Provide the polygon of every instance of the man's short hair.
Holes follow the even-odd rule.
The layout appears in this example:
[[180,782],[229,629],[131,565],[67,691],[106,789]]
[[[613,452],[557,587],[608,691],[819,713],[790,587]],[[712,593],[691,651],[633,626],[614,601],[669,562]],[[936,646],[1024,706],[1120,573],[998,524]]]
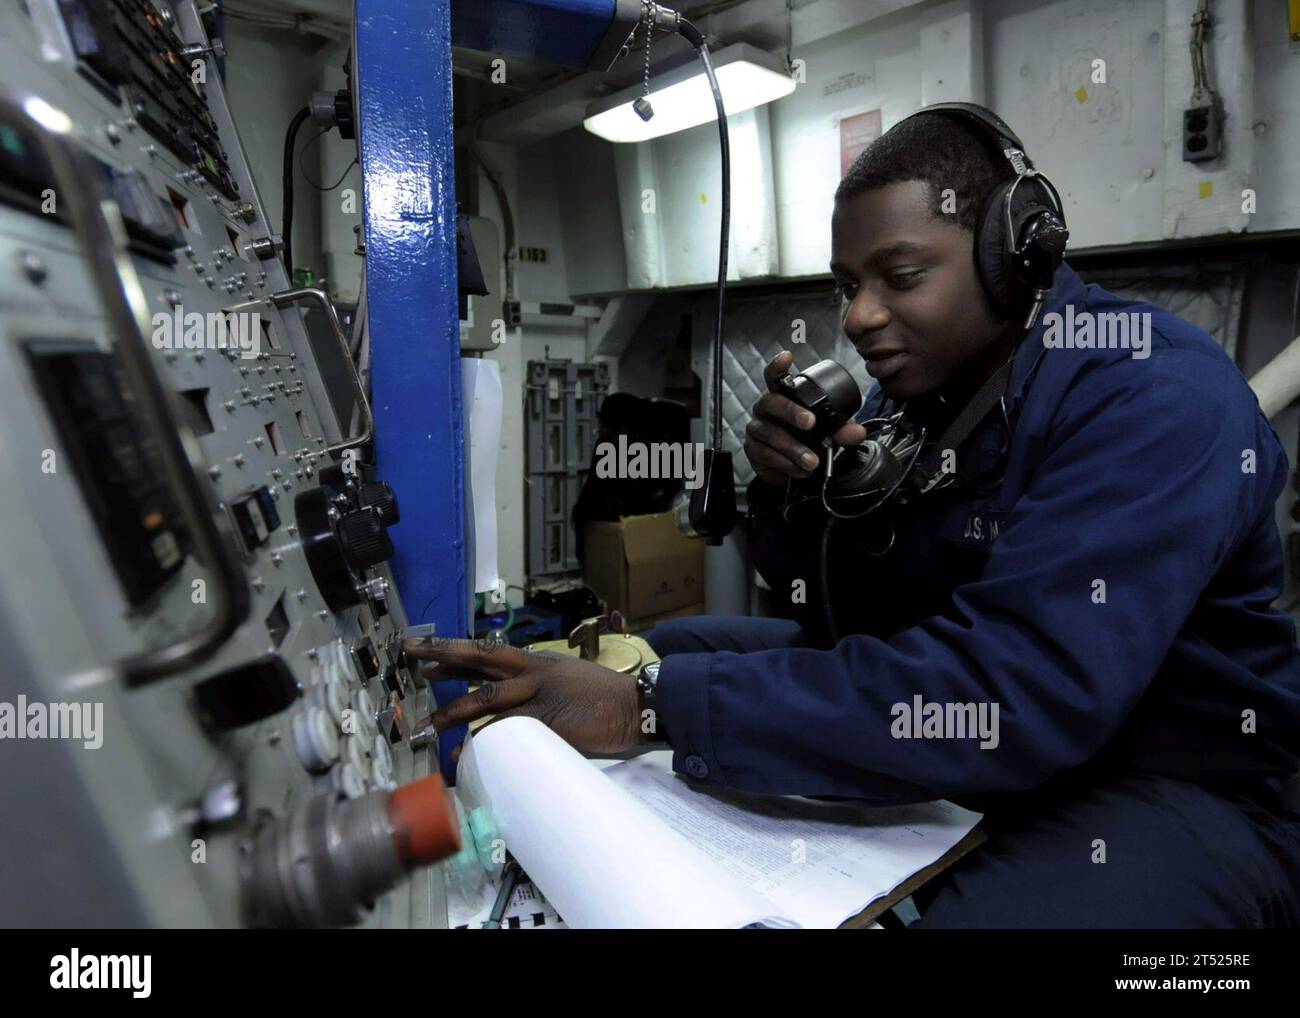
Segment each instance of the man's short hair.
[[[840,183],[835,196],[836,204],[850,200],[864,192],[896,183],[920,180],[928,184],[933,215],[944,217],[963,228],[974,232],[988,196],[995,187],[1014,173],[1008,163],[995,157],[988,145],[952,115],[932,114],[903,120],[870,145],[856,159]],[[943,192],[949,188],[954,192],[956,210],[945,214]]]

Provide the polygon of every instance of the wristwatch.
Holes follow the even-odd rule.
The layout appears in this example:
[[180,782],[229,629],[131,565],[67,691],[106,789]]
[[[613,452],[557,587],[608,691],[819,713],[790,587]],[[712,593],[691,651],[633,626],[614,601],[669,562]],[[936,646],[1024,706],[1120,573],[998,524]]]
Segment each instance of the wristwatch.
[[660,714],[658,702],[657,686],[661,662],[656,661],[643,666],[637,676],[637,685],[639,693],[638,725],[641,730],[641,742],[667,742],[668,738]]

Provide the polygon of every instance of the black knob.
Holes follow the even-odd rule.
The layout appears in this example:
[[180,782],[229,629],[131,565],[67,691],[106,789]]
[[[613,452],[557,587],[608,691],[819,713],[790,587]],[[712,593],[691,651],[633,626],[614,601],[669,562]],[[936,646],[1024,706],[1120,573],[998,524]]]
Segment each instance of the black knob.
[[345,559],[355,570],[361,570],[385,561],[393,555],[394,548],[377,511],[369,507],[345,515],[340,519],[338,533]]
[[398,523],[400,519],[399,509],[395,493],[390,485],[385,481],[365,482],[359,487],[359,502],[362,507],[375,508],[384,526],[392,526]]
[[344,555],[342,542],[336,530],[330,496],[325,488],[315,488],[300,493],[294,500],[294,515],[301,534],[302,545],[314,578],[322,595],[330,609],[336,612],[361,602],[361,595],[356,591],[357,578]]

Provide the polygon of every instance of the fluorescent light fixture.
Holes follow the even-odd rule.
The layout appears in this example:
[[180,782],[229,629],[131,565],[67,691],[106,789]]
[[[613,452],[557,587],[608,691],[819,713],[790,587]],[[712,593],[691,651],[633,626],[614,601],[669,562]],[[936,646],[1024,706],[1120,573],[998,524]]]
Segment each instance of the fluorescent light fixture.
[[[641,83],[588,105],[584,128],[611,142],[638,142],[695,127],[716,119],[716,109],[706,75],[699,60],[694,59],[674,70],[652,78],[649,99],[655,115],[647,122],[634,111],[632,103],[643,93]],[[797,84],[781,59],[745,43],[736,43],[711,55],[727,115],[739,113],[789,95]]]

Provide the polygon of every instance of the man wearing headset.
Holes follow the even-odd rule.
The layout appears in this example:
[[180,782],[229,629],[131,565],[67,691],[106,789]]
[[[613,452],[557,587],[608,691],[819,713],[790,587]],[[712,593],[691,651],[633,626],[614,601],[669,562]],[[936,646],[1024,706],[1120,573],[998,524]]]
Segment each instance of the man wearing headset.
[[[789,512],[792,491],[815,491],[829,451],[800,440],[807,413],[776,391],[792,360],[786,352],[771,362],[744,448],[759,478],[750,486],[750,552],[773,591],[792,596],[792,619],[679,619],[650,634],[663,663],[634,679],[586,662],[459,642],[406,648],[482,685],[434,715],[441,729],[487,714],[537,716],[581,750],[604,753],[656,737],[672,744],[675,769],[695,781],[763,793],[840,796],[888,804],[946,797],[984,811],[990,839],[917,896],[923,927],[1235,927],[1300,925],[1300,814],[1295,777],[1300,756],[1300,655],[1291,618],[1271,607],[1284,577],[1273,508],[1289,473],[1284,451],[1235,365],[1209,337],[1165,311],[1086,286],[1061,259],[1065,218],[1054,190],[1034,173],[1011,129],[983,108],[948,103],[904,120],[864,152],[839,186],[832,225],[832,268],[845,299],[844,327],[877,383],[857,421],[898,414],[914,435],[941,436],[927,452],[946,474],[932,491],[870,513],[840,513],[824,547],[827,522]],[[1138,329],[1122,347],[1061,333],[1118,313]],[[847,423],[833,437],[848,450],[868,438],[863,423]],[[994,724],[951,731],[942,720],[963,714]]]

